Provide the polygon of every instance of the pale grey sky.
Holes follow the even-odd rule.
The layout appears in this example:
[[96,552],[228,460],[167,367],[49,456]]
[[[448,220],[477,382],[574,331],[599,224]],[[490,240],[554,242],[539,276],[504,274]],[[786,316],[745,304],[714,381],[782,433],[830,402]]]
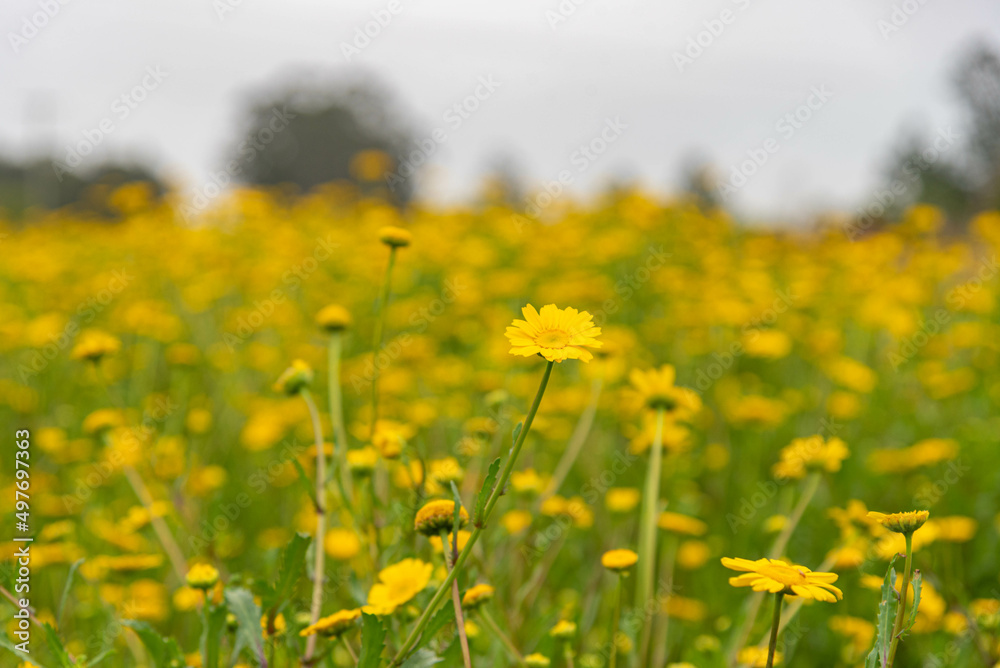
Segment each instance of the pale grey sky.
[[[724,175],[751,155],[768,158],[733,194],[732,204],[750,215],[791,216],[809,210],[851,206],[863,201],[904,126],[932,132],[959,122],[948,82],[956,57],[977,38],[1000,47],[1000,4],[994,0],[723,0],[661,2],[626,0],[376,0],[346,3],[301,0],[1,0],[0,19],[4,40],[0,53],[0,150],[21,155],[48,143],[62,156],[88,132],[101,143],[82,163],[95,164],[104,155],[139,155],[194,188],[204,182],[239,129],[241,98],[307,69],[332,78],[372,74],[392,90],[426,137],[438,126],[446,132],[421,180],[424,192],[443,198],[467,197],[494,156],[511,155],[531,182],[555,180],[564,169],[572,173],[571,189],[585,194],[612,176],[633,177],[662,192],[676,185],[682,158],[696,151],[712,160]],[[444,114],[478,89],[479,97],[467,118]],[[379,15],[383,19],[367,45],[354,38]],[[586,156],[577,149],[602,135],[603,153]],[[797,127],[780,119],[807,103]],[[701,40],[701,53],[689,44]]]

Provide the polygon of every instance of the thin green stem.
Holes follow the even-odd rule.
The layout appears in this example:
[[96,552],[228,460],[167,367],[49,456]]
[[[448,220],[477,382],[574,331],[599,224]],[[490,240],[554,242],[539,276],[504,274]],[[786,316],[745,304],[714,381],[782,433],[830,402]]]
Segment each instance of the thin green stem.
[[566,668],[574,668],[573,651],[571,645],[568,641],[563,643],[564,655]]
[[[657,543],[656,534],[660,487],[662,472],[662,442],[665,413],[664,408],[658,408],[656,415],[656,424],[654,440],[652,444],[643,497],[639,544],[638,578],[636,587],[635,610],[645,610],[652,597],[656,560]],[[644,665],[648,654],[655,615],[647,615],[644,621],[639,652],[635,656],[638,665]]]
[[775,594],[775,600],[771,633],[769,644],[766,668],[772,668],[774,664],[774,659],[777,643],[778,633],[780,625],[781,609],[782,601],[784,594],[782,591]]
[[[302,388],[301,394],[308,408],[312,423],[316,450],[316,536],[314,542],[314,577],[310,616],[310,625],[316,624],[320,616],[322,605],[323,583],[325,575],[325,553],[324,544],[326,516],[325,491],[325,464],[326,460],[321,425],[317,408],[309,390]],[[314,634],[308,637],[304,661],[310,662],[314,654],[318,636]]]
[[901,584],[899,605],[898,605],[891,644],[888,657],[887,668],[892,668],[894,660],[899,643],[905,616],[912,565],[912,532],[904,534],[906,555],[903,578]]
[[470,555],[474,546],[483,532],[495,506],[504,491],[514,466],[538,409],[553,368],[553,362],[549,361],[546,365],[538,390],[524,422],[523,426],[512,448],[511,453],[493,490],[487,500],[480,526],[475,526],[465,547],[459,555],[454,567],[439,587],[404,643],[391,663],[390,668],[401,665],[408,655],[441,602]]
[[380,374],[380,369],[378,357],[381,350],[382,344],[384,325],[390,293],[391,278],[396,256],[396,246],[391,246],[390,252],[378,304],[378,308],[373,339],[373,370],[371,400],[371,421],[370,438],[374,436],[378,412],[378,392],[377,387]]
[[[456,625],[462,651],[464,668],[471,668],[471,657],[465,628],[465,624],[457,578],[452,583],[452,597],[455,614]],[[443,554],[447,570],[449,573],[453,570],[452,561],[458,555],[453,552],[453,548],[449,540],[447,529],[442,529],[440,533]],[[457,530],[456,532],[456,547],[457,545]]]
[[343,344],[341,331],[331,333],[328,345],[328,394],[330,409],[330,414],[335,441],[334,450],[338,479],[341,489],[341,493],[346,504],[351,499],[352,483],[346,463],[346,456],[348,445],[343,412],[343,401],[340,378],[340,365]]
[[624,575],[619,573],[617,579],[615,598],[614,606],[612,616],[611,628],[609,668],[616,668],[617,656],[617,637],[619,630],[624,584]]
[[524,658],[512,641],[501,629],[490,613],[483,607],[479,607],[478,612],[480,617],[484,622],[504,645],[512,657],[518,665],[524,666]]
[[345,635],[342,634],[341,637],[343,644],[351,658],[355,664],[360,660]]
[[[772,546],[768,556],[772,559],[780,559],[793,533],[818,489],[821,479],[821,473],[813,471],[807,479],[801,497]],[[735,641],[730,648],[730,664],[734,663],[737,652],[745,645],[764,599],[765,593],[756,593],[750,599],[747,613],[743,621],[738,634],[734,635]]]

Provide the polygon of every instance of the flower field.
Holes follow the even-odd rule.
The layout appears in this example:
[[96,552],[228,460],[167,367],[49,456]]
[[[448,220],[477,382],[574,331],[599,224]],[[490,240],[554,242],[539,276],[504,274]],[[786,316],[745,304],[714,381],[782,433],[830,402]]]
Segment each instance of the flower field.
[[23,229],[0,220],[0,423],[4,424],[2,666],[271,666],[514,666],[671,668],[785,665],[798,667],[1000,665],[1000,451],[999,213],[980,214],[964,236],[944,234],[940,212],[920,205],[883,229],[770,230],[738,225],[724,214],[625,190],[592,202],[560,200],[531,219],[497,202],[450,209],[412,205],[406,212],[332,187],[304,197],[241,190],[192,226],[173,207],[131,184],[108,196],[121,221],[110,224],[59,212]]

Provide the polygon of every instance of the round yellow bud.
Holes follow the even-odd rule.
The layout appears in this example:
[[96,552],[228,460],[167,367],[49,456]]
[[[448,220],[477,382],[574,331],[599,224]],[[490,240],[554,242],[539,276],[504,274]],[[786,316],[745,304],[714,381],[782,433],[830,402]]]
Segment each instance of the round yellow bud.
[[291,366],[282,373],[277,380],[273,387],[275,391],[284,393],[288,395],[293,395],[297,394],[311,383],[314,377],[313,371],[309,365],[302,360],[298,359],[292,362]]
[[[437,535],[444,531],[452,532],[453,528],[455,502],[450,500],[435,500],[424,505],[418,512],[415,519],[415,530],[427,536]],[[470,517],[463,506],[459,513],[460,525],[464,525]]]
[[189,586],[196,589],[207,590],[213,588],[218,581],[219,577],[219,571],[209,564],[199,563],[191,567],[186,576],[186,581]]
[[352,322],[352,318],[349,312],[342,306],[335,304],[331,304],[321,309],[317,314],[315,318],[316,323],[320,328],[329,333],[341,331],[351,326]]
[[469,610],[473,610],[492,599],[495,593],[495,588],[487,584],[477,584],[466,591],[462,599],[462,608]]
[[379,229],[378,236],[381,242],[393,248],[408,247],[412,242],[412,235],[408,230],[394,226],[386,226]]
[[618,572],[623,572],[627,571],[638,562],[638,556],[634,551],[626,549],[617,549],[603,553],[601,560],[602,566],[610,570]]

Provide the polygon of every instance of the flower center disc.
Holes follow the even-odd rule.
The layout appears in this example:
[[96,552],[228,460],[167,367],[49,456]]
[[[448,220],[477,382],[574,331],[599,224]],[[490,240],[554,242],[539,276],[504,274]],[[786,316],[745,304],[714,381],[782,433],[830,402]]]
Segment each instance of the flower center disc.
[[570,337],[566,332],[559,330],[547,330],[538,335],[536,341],[539,346],[552,349],[563,348],[569,343]]

